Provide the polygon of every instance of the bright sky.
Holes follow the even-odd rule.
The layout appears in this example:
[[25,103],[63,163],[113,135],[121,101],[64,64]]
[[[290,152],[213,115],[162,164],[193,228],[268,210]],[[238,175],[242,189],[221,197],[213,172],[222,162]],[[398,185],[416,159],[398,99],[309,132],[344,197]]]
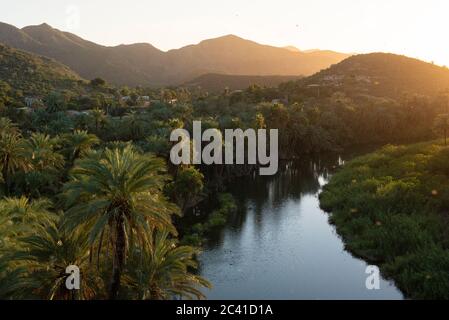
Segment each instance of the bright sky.
[[282,0],[146,0],[115,1],[111,0],[41,0],[37,1],[23,0],[1,0],[0,21],[12,24],[20,27],[45,22],[59,29],[72,32],[86,39],[105,45],[115,45],[123,43],[148,42],[163,50],[177,48],[206,39],[229,34],[233,34],[262,43],[278,46],[293,45],[301,49],[319,48],[347,52],[369,52],[380,51],[404,54],[440,64],[449,65],[449,44],[447,32],[449,31],[449,1],[445,0]]

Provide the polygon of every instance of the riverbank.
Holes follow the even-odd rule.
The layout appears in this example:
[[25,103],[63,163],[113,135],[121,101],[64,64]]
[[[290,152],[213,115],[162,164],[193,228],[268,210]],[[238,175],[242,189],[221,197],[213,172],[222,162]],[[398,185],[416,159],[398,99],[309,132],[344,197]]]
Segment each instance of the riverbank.
[[[236,211],[237,207],[234,197],[229,193],[225,193],[221,192],[213,196],[216,201],[215,208],[210,214],[200,217],[199,221],[195,222],[193,225],[184,227],[185,233],[181,239],[181,243],[192,246],[201,247],[207,239],[207,235],[215,229],[225,225],[229,215]],[[191,213],[196,216],[196,211],[201,209],[196,209]]]
[[356,255],[379,265],[383,273],[394,280],[396,284],[407,297],[419,299],[449,299],[449,148],[444,146],[440,140],[406,146],[387,146],[374,153],[359,157],[345,164],[332,178],[320,195],[320,206],[331,214],[331,222],[335,224],[338,232],[342,237],[348,250]]

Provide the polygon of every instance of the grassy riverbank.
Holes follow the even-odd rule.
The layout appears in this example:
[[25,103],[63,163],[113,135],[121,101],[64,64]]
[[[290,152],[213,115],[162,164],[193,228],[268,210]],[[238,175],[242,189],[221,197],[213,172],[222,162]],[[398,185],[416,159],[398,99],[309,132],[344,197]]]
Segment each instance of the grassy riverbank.
[[445,147],[439,140],[407,146],[387,146],[376,152],[357,158],[346,164],[336,173],[320,195],[320,203],[323,209],[332,213],[331,220],[336,226],[338,232],[343,238],[348,249],[356,255],[379,265],[385,275],[392,278],[407,297],[421,299],[437,298],[438,299],[449,299],[449,147]]

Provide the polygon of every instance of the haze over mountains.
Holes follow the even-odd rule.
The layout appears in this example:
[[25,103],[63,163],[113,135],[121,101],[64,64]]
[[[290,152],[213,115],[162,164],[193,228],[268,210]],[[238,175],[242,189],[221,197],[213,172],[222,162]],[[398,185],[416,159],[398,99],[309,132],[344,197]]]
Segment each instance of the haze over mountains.
[[316,50],[310,52],[304,52],[292,47],[282,48],[260,44],[231,35],[202,41],[198,44],[164,52],[147,43],[140,43],[110,47],[100,45],[83,39],[73,34],[55,29],[46,24],[25,27],[20,29],[8,24],[0,23],[0,42],[9,46],[52,58],[66,65],[86,79],[101,77],[116,85],[147,85],[154,86],[182,84],[202,75],[212,73],[217,74],[255,76],[308,76],[341,61],[350,55],[336,52]]

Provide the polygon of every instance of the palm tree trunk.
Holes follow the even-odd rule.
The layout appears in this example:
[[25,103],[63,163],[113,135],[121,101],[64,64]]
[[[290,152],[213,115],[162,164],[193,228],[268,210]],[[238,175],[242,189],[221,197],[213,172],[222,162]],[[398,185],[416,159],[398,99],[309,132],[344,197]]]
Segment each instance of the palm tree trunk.
[[114,300],[117,298],[120,286],[121,277],[123,266],[124,266],[125,256],[126,243],[123,217],[121,216],[117,219],[116,226],[116,232],[115,249],[113,261],[113,268],[112,275],[110,283],[109,298],[110,300]]

